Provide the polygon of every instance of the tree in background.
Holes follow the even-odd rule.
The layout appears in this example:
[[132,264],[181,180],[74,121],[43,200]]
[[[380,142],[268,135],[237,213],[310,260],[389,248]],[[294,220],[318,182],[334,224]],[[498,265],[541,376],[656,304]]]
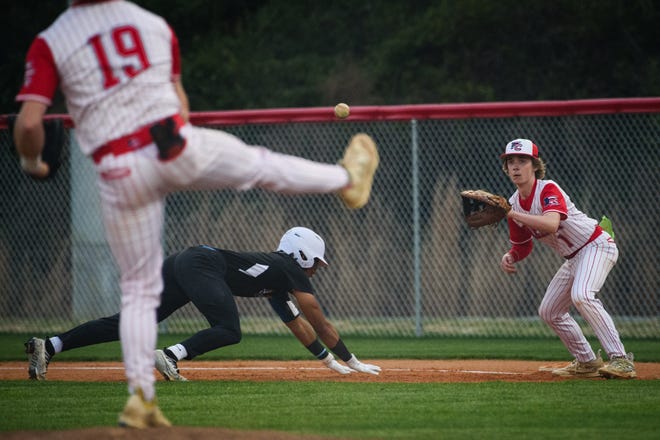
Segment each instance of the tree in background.
[[[548,1],[481,0],[400,2],[391,0],[312,2],[297,0],[278,2],[259,0],[235,1],[181,0],[135,0],[140,4],[166,17],[181,39],[184,80],[194,110],[210,110],[331,105],[342,100],[355,105],[386,105],[423,103],[577,99],[660,95],[660,3],[641,0],[562,0]],[[13,100],[22,80],[24,56],[34,34],[45,27],[66,7],[66,2],[25,1],[8,3],[0,18],[0,35],[8,44],[0,54],[0,113],[15,112],[17,107]],[[51,111],[63,111],[63,105],[57,104]]]

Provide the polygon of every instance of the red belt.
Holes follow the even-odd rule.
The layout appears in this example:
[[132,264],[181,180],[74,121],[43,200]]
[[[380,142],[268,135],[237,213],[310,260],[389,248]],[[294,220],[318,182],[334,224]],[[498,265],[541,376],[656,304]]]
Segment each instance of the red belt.
[[602,231],[603,231],[601,226],[597,225],[593,234],[592,235],[585,244],[578,249],[576,251],[569,255],[564,257],[566,259],[571,259],[586,246],[590,243],[594,241],[597,237],[601,235]]
[[[154,141],[150,133],[150,128],[154,125],[162,123],[166,118],[164,119],[140,128],[132,133],[116,139],[112,140],[96,149],[92,154],[93,161],[97,165],[106,155],[111,154],[117,156],[144,148]],[[178,114],[173,116],[177,129],[184,125],[184,119]]]

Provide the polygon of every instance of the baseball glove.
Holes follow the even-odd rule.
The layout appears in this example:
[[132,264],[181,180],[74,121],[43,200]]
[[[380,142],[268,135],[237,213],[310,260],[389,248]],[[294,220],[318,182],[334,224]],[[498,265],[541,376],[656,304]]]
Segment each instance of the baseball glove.
[[511,209],[511,206],[504,197],[490,193],[484,190],[465,190],[460,193],[463,203],[463,211],[465,220],[469,227],[476,229],[488,225],[495,225],[503,219]]
[[[63,150],[64,146],[64,125],[62,119],[49,119],[43,121],[44,131],[44,144],[41,156],[41,160],[49,165],[49,173],[44,179],[27,174],[36,180],[45,180],[53,178],[60,167],[62,163]],[[13,144],[13,132],[16,116],[13,115],[8,118],[9,133]]]

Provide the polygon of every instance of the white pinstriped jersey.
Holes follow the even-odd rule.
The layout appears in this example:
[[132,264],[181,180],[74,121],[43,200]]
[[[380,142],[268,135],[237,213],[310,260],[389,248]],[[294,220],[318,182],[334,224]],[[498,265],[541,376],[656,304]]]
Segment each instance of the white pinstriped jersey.
[[35,39],[27,55],[25,82],[17,97],[18,101],[36,101],[49,105],[59,84],[67,100],[67,106],[77,129],[76,136],[84,154],[93,154],[107,241],[120,271],[120,287],[122,291],[120,333],[125,370],[130,393],[141,388],[147,401],[155,397],[153,352],[157,339],[156,310],[160,301],[163,284],[161,269],[163,258],[162,240],[166,195],[177,191],[233,188],[244,190],[257,187],[276,192],[292,194],[337,192],[350,183],[346,169],[339,165],[314,162],[302,158],[274,152],[264,147],[248,145],[237,137],[223,131],[203,128],[184,123],[175,133],[184,140],[182,150],[164,160],[150,130],[154,123],[179,114],[182,107],[175,89],[180,73],[179,47],[175,35],[163,19],[125,0],[100,0],[74,3],[45,31]]
[[180,76],[179,48],[176,37],[164,19],[132,3],[121,0],[115,0],[89,6],[83,5],[70,7],[48,28],[36,37],[27,55],[25,82],[16,99],[20,101],[35,100],[50,105],[59,82],[67,101],[67,107],[76,127],[76,137],[83,153],[90,154],[99,146],[148,124],[179,112],[181,107],[172,81]]
[[562,256],[566,257],[577,251],[587,243],[594,233],[597,224],[596,220],[591,218],[576,208],[566,193],[561,189],[557,183],[551,180],[536,180],[532,193],[528,199],[522,201],[518,190],[508,199],[514,211],[535,215],[541,215],[546,212],[558,212],[561,216],[558,232],[550,234],[543,234],[514,221],[510,229],[510,238],[513,245],[527,242],[533,237],[550,247]]

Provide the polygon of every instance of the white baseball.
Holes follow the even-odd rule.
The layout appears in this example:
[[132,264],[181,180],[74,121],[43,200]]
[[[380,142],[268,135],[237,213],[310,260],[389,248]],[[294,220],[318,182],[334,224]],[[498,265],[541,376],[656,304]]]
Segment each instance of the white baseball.
[[340,119],[344,119],[348,117],[350,113],[350,109],[348,105],[344,103],[338,103],[334,108],[334,112],[336,117]]

